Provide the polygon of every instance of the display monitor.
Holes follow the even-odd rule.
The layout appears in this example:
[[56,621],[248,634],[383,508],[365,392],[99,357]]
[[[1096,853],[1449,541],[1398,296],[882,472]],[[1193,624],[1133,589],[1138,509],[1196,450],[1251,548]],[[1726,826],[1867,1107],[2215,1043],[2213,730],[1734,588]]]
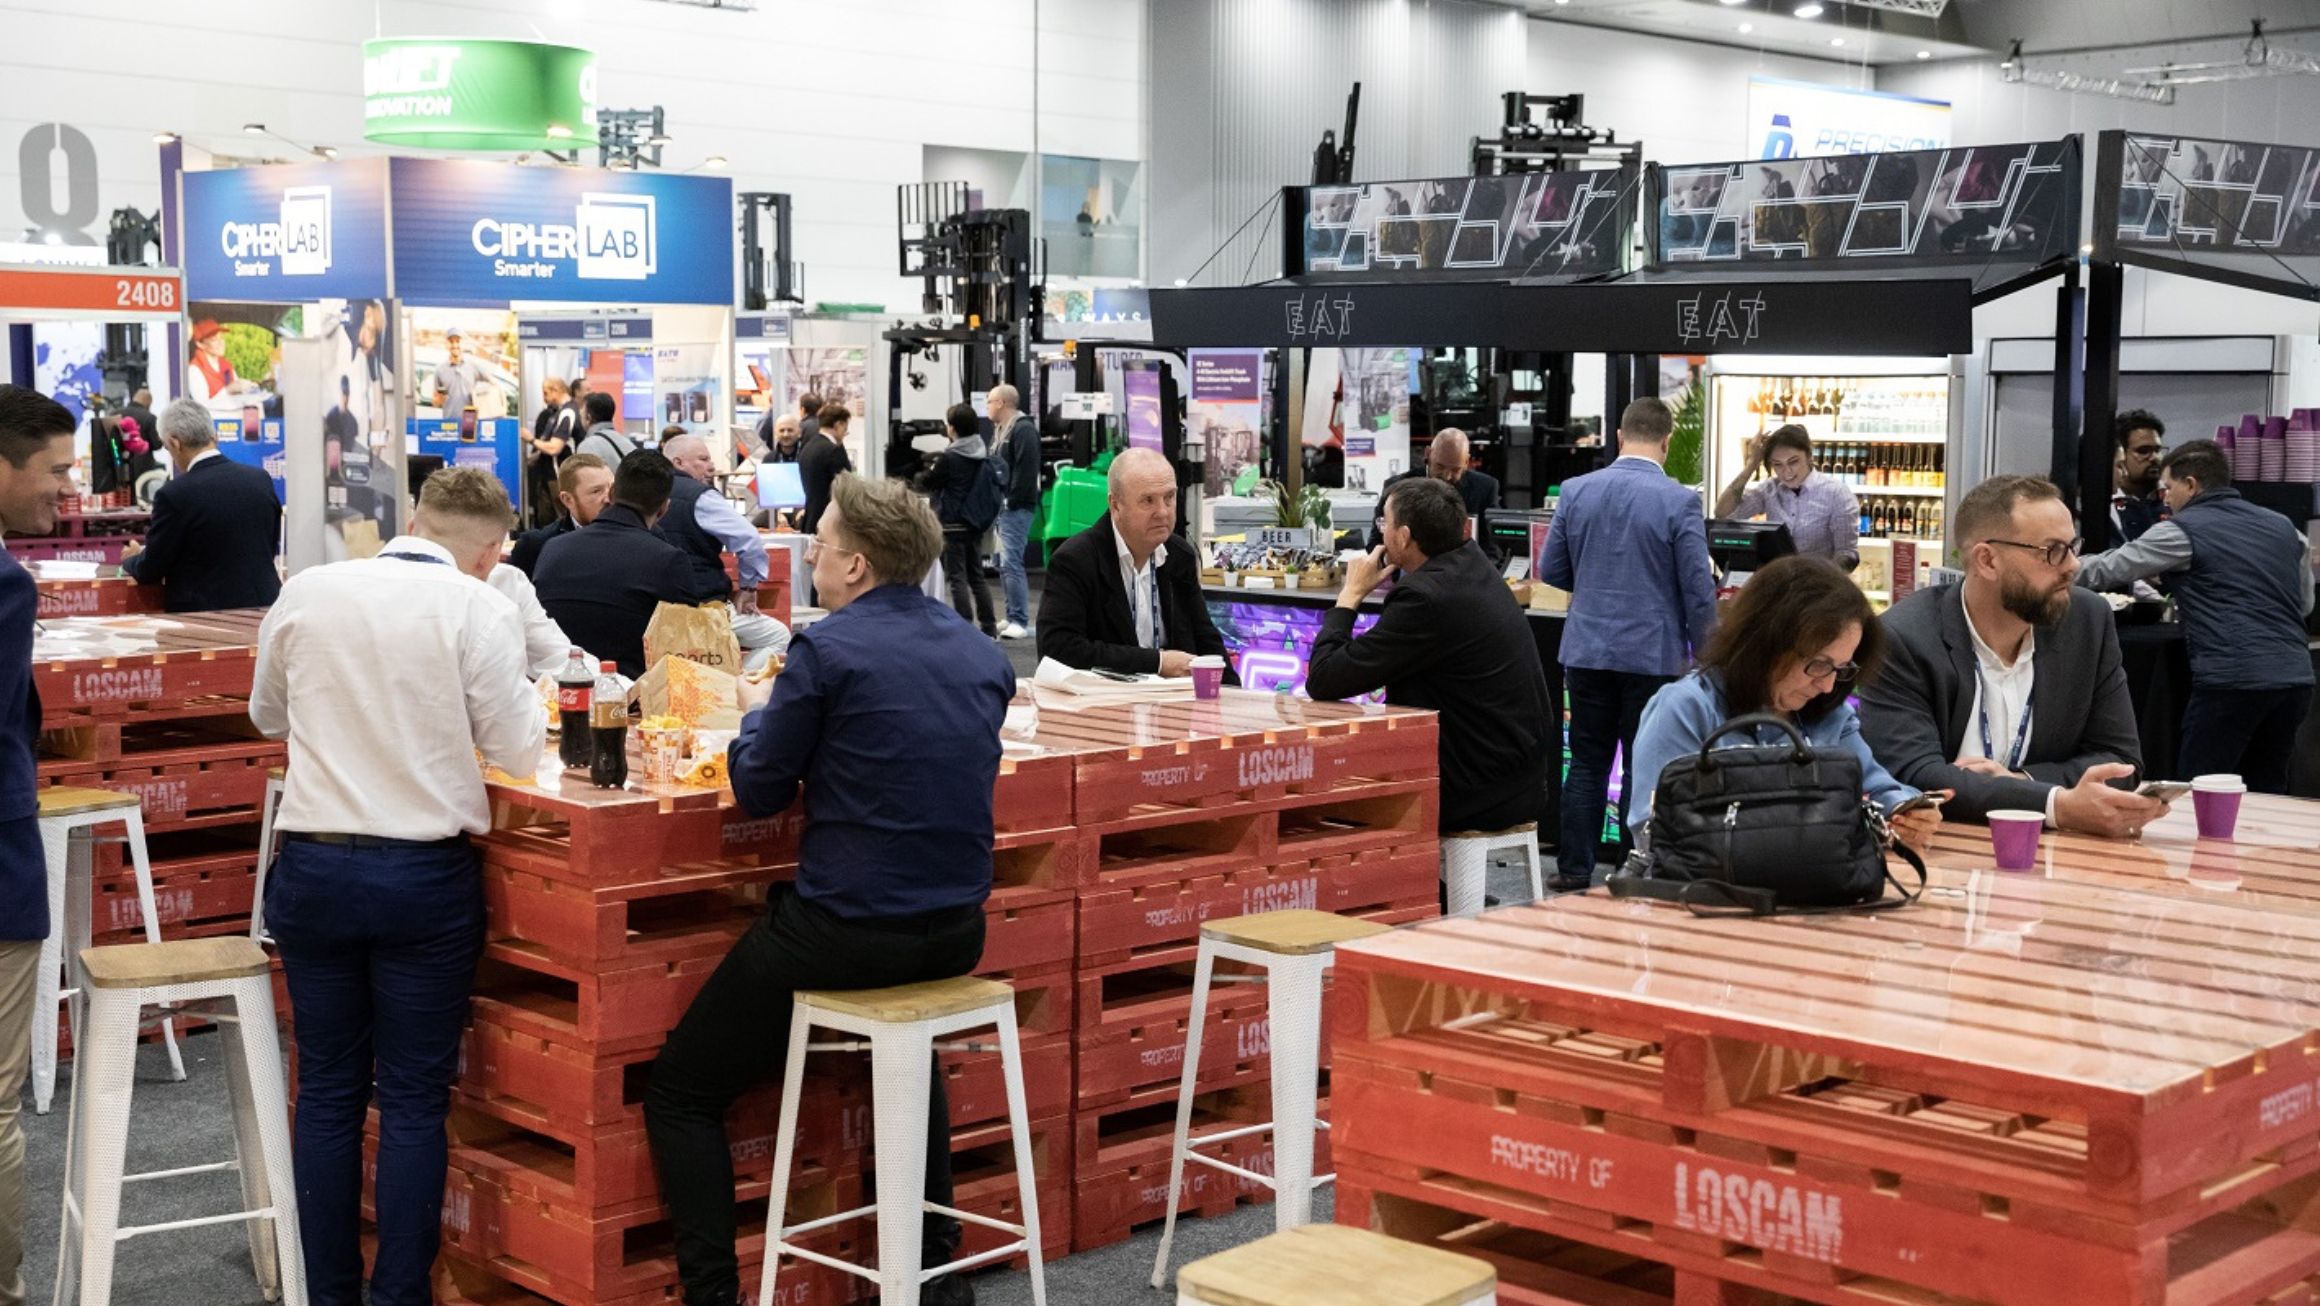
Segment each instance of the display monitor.
[[769,510],[800,509],[805,505],[806,497],[798,464],[792,463],[760,463],[757,469],[757,486],[760,506]]
[[[1302,696],[1313,643],[1328,609],[1318,606],[1236,600],[1210,595],[1207,600],[1209,612],[1223,640],[1228,661],[1235,670],[1242,688],[1263,692],[1290,692]],[[1356,616],[1354,630],[1357,637],[1376,624],[1376,614],[1365,612]],[[1383,702],[1383,690],[1357,701]]]
[[1786,524],[1760,521],[1710,520],[1706,526],[1706,538],[1712,562],[1723,572],[1755,572],[1773,560],[1796,552],[1792,535]]

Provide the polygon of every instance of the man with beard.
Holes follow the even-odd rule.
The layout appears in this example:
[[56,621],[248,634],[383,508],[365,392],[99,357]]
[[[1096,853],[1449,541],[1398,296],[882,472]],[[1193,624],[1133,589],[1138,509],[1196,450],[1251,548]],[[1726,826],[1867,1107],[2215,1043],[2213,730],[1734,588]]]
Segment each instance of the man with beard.
[[2135,541],[2167,518],[2170,510],[2160,491],[2160,466],[2164,454],[2165,424],[2148,410],[2135,409],[2118,415],[2114,427],[2119,448],[2114,475],[2114,491],[2111,501],[2111,520],[2118,543]]
[[1952,524],[1966,575],[1963,583],[1917,591],[1882,617],[1890,646],[1885,670],[1861,692],[1861,724],[1874,753],[1899,782],[1924,790],[1954,789],[1946,816],[1979,821],[1995,810],[2040,811],[2050,827],[2129,839],[2167,811],[2166,804],[2111,785],[2132,777],[2141,765],[2136,724],[2110,608],[2098,596],[2072,588],[2078,569],[2072,518],[2050,480],[2002,475],[1979,484],[1962,499]]

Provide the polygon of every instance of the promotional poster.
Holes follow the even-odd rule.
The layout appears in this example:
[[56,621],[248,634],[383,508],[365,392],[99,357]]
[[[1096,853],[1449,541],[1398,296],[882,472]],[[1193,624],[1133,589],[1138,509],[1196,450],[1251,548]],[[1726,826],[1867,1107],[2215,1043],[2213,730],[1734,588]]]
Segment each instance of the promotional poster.
[[1260,465],[1265,395],[1265,354],[1263,350],[1197,349],[1188,352],[1191,387],[1186,419],[1186,437],[1206,442],[1204,494],[1212,499],[1228,492],[1243,469]]
[[1326,463],[1333,448],[1343,456],[1343,489],[1377,492],[1389,478],[1410,467],[1410,400],[1416,386],[1417,351],[1405,348],[1314,350],[1308,368],[1303,443]]
[[521,372],[515,313],[505,309],[416,309],[411,312],[413,376],[409,402],[416,418],[439,418],[466,423],[520,415],[517,411]]

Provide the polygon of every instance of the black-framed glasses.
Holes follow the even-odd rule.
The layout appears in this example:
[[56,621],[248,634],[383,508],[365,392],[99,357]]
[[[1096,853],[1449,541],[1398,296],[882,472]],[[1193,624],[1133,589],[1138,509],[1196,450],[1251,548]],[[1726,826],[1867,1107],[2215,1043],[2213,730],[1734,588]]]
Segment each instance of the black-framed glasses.
[[2075,537],[2071,541],[2042,544],[2033,544],[2001,539],[1990,539],[1989,543],[2022,549],[2035,553],[2049,566],[2057,567],[2077,552],[2082,544],[2082,540]]
[[1832,677],[1837,684],[1849,684],[1859,675],[1859,665],[1854,662],[1837,663],[1825,657],[1814,657],[1805,663],[1803,669],[1809,677],[1816,680]]

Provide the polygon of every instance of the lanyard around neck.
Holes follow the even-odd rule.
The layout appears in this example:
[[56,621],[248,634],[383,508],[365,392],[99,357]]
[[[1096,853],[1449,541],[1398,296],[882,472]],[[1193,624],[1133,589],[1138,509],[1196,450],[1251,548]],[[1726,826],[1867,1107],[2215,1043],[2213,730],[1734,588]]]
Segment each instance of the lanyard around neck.
[[[2035,696],[2035,679],[2030,692],[2026,697],[2017,724],[2014,741],[2008,755],[2002,762],[2007,771],[2018,771],[2026,753],[2027,737]],[[1990,726],[1989,705],[1993,694],[1977,661],[1976,672],[1977,686],[1981,692],[1979,719],[1981,741],[1985,757],[1998,760],[1993,744]]]

